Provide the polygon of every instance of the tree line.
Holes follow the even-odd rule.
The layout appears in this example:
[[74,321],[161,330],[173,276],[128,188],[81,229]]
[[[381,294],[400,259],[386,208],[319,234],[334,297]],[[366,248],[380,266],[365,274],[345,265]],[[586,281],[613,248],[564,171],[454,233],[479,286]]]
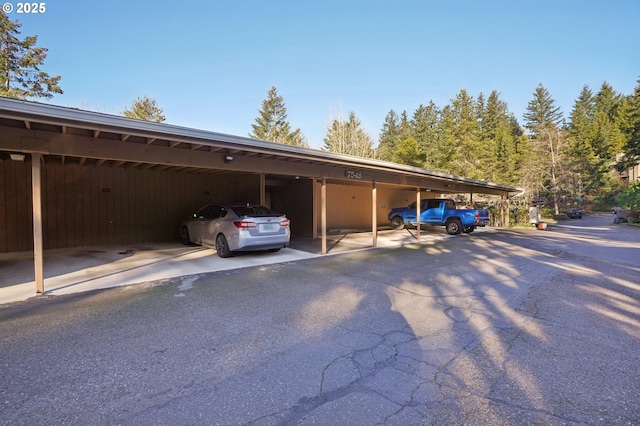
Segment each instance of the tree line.
[[[548,198],[557,214],[562,206],[612,203],[614,196],[624,188],[621,173],[640,162],[640,79],[633,93],[626,95],[617,92],[605,81],[595,93],[586,85],[579,94],[569,115],[565,117],[548,90],[540,83],[535,90],[520,123],[496,89],[486,97],[483,93],[474,96],[462,88],[447,105],[439,106],[432,101],[419,105],[413,112],[389,110],[382,124],[376,147],[354,111],[350,111],[345,118],[341,110],[336,117],[329,117],[322,149],[327,151],[383,160],[450,174],[521,187],[530,199]],[[20,37],[20,24],[9,20],[4,12],[0,11],[0,96],[21,99],[47,97],[63,93],[59,83],[62,77],[49,75],[41,69],[48,49],[37,46],[37,36]],[[301,128],[294,129],[289,122],[283,97],[272,86],[261,106],[249,136],[256,139],[309,147]],[[145,95],[136,99],[120,113],[127,117],[163,123],[166,119],[156,100]]]
[[[614,196],[623,189],[620,174],[640,161],[640,79],[638,84],[632,94],[622,95],[605,81],[595,94],[586,84],[578,95],[569,116],[565,117],[548,90],[541,83],[536,87],[520,124],[496,89],[486,97],[481,93],[475,97],[462,88],[447,105],[440,107],[432,101],[418,106],[412,113],[389,110],[381,127],[378,145],[374,147],[372,139],[363,129],[360,120],[352,110],[346,120],[341,113],[329,120],[322,150],[378,159],[470,178],[523,187],[530,199],[547,199],[556,213],[569,206],[600,205],[615,202]],[[264,102],[251,136],[261,139],[264,135],[279,133],[268,127],[284,124],[289,128],[283,99],[273,86]],[[297,128],[294,139],[287,137],[287,131],[267,140],[295,145],[307,146],[301,131]]]

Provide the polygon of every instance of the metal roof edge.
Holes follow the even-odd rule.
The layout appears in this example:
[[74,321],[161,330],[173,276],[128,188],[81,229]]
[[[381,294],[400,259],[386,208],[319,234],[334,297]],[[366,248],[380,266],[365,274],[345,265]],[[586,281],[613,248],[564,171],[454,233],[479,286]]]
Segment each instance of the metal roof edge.
[[[146,133],[151,133],[168,137],[175,136],[213,142],[223,142],[236,145],[240,148],[265,150],[274,153],[301,155],[323,161],[343,163],[355,167],[373,167],[390,171],[407,173],[415,175],[454,181],[509,192],[524,192],[521,188],[468,178],[391,162],[343,154],[334,153],[327,151],[254,139],[247,137],[233,135],[164,123],[151,122],[110,114],[51,104],[22,100],[13,99],[0,96],[0,116],[17,119],[28,119],[27,115],[65,121],[66,123],[85,124],[89,129],[104,130],[101,126],[109,127],[113,130],[131,130]],[[4,109],[18,114],[3,114]]]

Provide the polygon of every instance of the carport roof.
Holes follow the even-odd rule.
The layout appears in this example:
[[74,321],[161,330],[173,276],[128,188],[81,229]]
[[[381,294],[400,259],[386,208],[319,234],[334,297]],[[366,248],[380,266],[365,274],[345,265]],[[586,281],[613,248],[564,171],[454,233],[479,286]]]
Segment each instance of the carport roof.
[[[119,116],[65,107],[0,97],[0,126],[3,130],[0,140],[0,151],[6,151],[2,159],[8,158],[6,152],[43,153],[46,162],[80,163],[94,162],[98,165],[109,164],[115,167],[135,167],[188,170],[206,173],[220,171],[263,172],[294,176],[319,177],[354,183],[354,179],[361,175],[362,182],[371,181],[401,186],[430,188],[442,192],[456,193],[469,192],[508,196],[523,192],[519,188],[480,180],[476,180],[384,161],[347,155],[195,129],[161,123],[148,122]],[[230,163],[222,161],[228,155],[244,160]],[[346,171],[361,172],[354,176]],[[267,161],[276,165],[267,167]]]

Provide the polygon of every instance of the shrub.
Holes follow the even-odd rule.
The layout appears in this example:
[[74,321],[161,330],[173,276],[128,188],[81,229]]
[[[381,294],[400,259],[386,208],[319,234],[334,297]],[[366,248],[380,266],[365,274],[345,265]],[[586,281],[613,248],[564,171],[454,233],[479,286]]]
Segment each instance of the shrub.
[[640,181],[636,181],[631,184],[624,190],[616,196],[616,200],[620,207],[632,211],[636,211],[640,210]]

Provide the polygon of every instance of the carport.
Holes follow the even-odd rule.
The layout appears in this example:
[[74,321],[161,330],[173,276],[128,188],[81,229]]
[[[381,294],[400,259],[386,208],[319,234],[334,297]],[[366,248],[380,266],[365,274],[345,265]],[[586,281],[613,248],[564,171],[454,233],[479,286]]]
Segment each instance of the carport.
[[294,234],[322,239],[322,254],[326,253],[327,230],[333,226],[370,227],[373,247],[377,245],[377,232],[389,208],[399,203],[452,193],[500,195],[502,202],[499,224],[508,225],[508,200],[511,195],[520,192],[518,188],[459,177],[392,163],[164,124],[147,122],[111,115],[37,103],[0,98],[0,199],[5,200],[0,210],[0,253],[33,250],[37,294],[44,292],[43,249],[175,240],[178,225],[186,214],[215,199],[238,199],[265,204],[286,214],[292,221]]

